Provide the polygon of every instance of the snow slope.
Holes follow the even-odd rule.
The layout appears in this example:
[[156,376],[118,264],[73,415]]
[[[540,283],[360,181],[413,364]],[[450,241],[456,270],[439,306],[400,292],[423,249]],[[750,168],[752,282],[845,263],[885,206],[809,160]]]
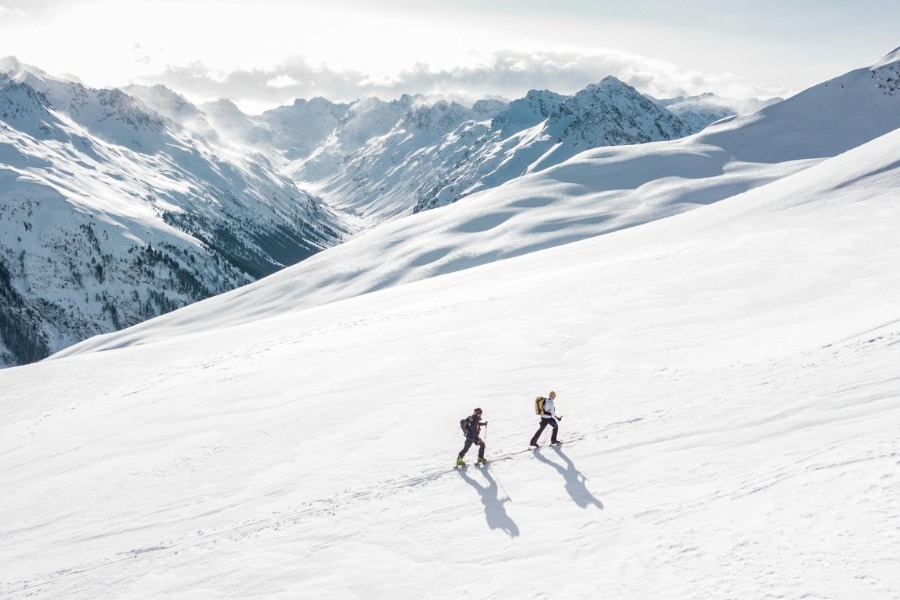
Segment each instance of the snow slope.
[[[153,334],[137,328],[125,336],[163,335],[164,329],[203,319],[211,327],[232,323],[234,319],[253,319],[261,312],[314,306],[613,232],[704,206],[798,173],[861,143],[900,128],[900,92],[883,82],[894,79],[900,64],[900,55],[896,51],[870,67],[821,85],[754,114],[720,122],[693,136],[677,140],[628,146],[599,148],[579,154],[559,165],[520,177],[503,185],[462,199],[458,208],[427,211],[384,224],[303,263],[303,278],[284,272],[211,300],[220,310],[182,311],[153,324]],[[109,342],[100,336],[87,342],[86,349],[126,343],[120,336]],[[855,114],[852,127],[841,115]]]
[[[712,144],[729,146],[737,159],[755,162],[769,162],[835,156],[900,126],[900,47],[870,66],[858,69],[808,89],[784,102],[773,105],[751,116],[737,117],[700,133],[699,139]],[[790,129],[783,126],[785,118],[792,120]],[[748,120],[754,122],[752,128],[747,127]]]
[[[706,207],[631,228],[361,295],[309,306],[276,297],[307,272],[306,262],[243,290],[228,302],[212,299],[48,361],[0,372],[0,474],[1,597],[8,598],[524,598],[897,598],[900,587],[896,558],[900,545],[900,378],[896,372],[900,351],[900,205],[900,130],[832,158]],[[502,458],[487,469],[450,469],[461,441],[456,422],[477,405],[486,410],[489,457]],[[531,398],[552,388],[559,392],[564,447],[521,452],[534,428]],[[451,227],[434,231],[428,244],[451,253],[478,249],[484,237],[466,245]],[[459,229],[490,217],[472,217],[483,203],[461,202],[434,214],[456,215]],[[339,247],[318,255],[347,262]]]

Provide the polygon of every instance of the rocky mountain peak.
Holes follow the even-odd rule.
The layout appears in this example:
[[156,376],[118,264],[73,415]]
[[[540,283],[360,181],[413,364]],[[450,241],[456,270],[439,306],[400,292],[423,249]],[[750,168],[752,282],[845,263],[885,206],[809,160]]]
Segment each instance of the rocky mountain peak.
[[567,97],[547,90],[529,90],[523,98],[512,101],[494,120],[492,127],[510,132],[519,130],[534,126],[543,121],[556,111]]

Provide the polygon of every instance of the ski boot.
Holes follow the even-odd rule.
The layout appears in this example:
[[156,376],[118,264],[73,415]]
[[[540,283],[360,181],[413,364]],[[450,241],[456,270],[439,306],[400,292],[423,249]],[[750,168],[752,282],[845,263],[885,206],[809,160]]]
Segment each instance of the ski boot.
[[478,464],[487,464],[489,461],[485,458],[483,457],[479,457],[477,461]]
[[455,467],[462,467],[466,466],[466,464],[463,459],[462,457],[458,457],[455,465],[457,466]]

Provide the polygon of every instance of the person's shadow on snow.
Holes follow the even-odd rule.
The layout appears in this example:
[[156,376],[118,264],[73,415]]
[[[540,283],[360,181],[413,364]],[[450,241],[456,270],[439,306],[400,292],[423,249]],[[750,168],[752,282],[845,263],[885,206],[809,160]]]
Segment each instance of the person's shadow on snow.
[[552,448],[566,463],[565,467],[543,456],[540,451],[535,451],[534,455],[537,460],[551,466],[559,472],[565,478],[565,488],[573,500],[579,507],[584,508],[593,505],[600,509],[604,508],[602,502],[593,495],[587,488],[585,483],[586,478],[575,466],[571,459],[563,453],[560,446],[553,446]]
[[482,467],[479,470],[489,484],[486,486],[469,476],[465,468],[459,469],[460,476],[479,493],[484,509],[487,522],[490,529],[500,529],[505,532],[511,537],[519,537],[519,528],[506,512],[504,504],[511,500],[507,497],[501,500],[498,496],[498,484],[491,476],[487,468]]

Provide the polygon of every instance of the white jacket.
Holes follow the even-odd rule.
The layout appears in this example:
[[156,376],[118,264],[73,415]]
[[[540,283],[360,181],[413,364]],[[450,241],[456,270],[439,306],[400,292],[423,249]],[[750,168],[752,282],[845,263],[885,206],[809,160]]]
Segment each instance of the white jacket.
[[554,418],[558,420],[558,417],[555,411],[555,404],[552,398],[547,397],[544,401],[542,418],[547,419]]

